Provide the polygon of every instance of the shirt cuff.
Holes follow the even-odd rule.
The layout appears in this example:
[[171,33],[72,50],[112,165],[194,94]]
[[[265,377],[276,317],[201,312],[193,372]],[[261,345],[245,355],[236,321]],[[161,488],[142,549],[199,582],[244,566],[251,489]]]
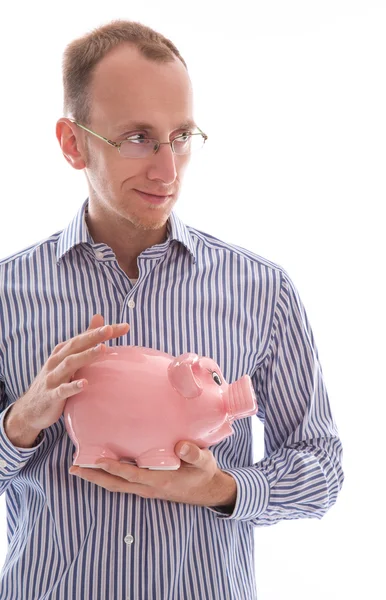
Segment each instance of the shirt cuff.
[[7,436],[4,429],[4,421],[6,416],[12,405],[10,405],[7,409],[0,414],[0,477],[5,475],[8,476],[13,475],[24,466],[30,457],[36,452],[37,448],[41,446],[45,438],[44,430],[41,432],[35,441],[35,445],[30,448],[20,448],[13,445]]
[[233,510],[226,507],[208,507],[208,509],[218,515],[219,518],[224,518],[248,521],[257,517],[264,513],[268,506],[270,495],[270,489],[267,477],[256,467],[252,466],[243,468],[229,469],[220,469],[223,471],[232,475],[236,482],[237,486],[237,492],[235,504]]

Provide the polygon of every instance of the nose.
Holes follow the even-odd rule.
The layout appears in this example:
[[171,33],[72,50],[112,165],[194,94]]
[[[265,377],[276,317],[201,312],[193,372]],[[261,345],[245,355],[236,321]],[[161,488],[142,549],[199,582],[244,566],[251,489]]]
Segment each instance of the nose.
[[149,180],[161,180],[166,184],[170,184],[174,182],[177,176],[177,171],[175,161],[176,157],[172,150],[171,145],[164,144],[159,147],[157,152],[151,157],[147,175]]
[[231,416],[235,419],[253,415],[257,413],[258,408],[255,394],[250,377],[245,375],[232,384],[229,385],[226,396],[226,401],[228,405],[228,410]]

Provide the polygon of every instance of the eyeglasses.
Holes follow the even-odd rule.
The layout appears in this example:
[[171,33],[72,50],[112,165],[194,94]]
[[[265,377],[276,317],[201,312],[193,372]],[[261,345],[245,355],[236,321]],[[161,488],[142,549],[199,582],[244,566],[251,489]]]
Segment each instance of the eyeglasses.
[[100,135],[74,120],[69,120],[81,128],[109,144],[118,149],[122,157],[127,158],[145,158],[156,153],[159,149],[160,145],[166,144],[171,146],[173,152],[177,155],[186,155],[202,148],[209,137],[197,127],[200,132],[194,133],[184,133],[175,137],[171,142],[160,142],[157,140],[144,137],[144,134],[135,134],[124,140],[118,143]]

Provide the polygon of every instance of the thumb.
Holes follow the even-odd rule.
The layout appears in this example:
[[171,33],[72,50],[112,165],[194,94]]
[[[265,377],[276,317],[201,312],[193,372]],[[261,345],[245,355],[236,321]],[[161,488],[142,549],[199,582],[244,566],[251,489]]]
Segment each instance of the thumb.
[[176,445],[175,449],[178,456],[182,458],[186,462],[192,464],[198,464],[201,460],[201,451],[199,447],[194,444],[190,442],[181,442]]

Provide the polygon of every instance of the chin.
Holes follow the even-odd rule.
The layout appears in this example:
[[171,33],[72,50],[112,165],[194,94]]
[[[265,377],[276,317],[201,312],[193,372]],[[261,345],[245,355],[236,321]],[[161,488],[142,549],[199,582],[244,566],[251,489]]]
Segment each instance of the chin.
[[137,214],[133,215],[129,215],[128,218],[136,228],[145,231],[156,230],[160,229],[164,227],[170,215],[170,211],[164,212],[163,210],[162,214],[153,214],[143,215]]
[[168,202],[161,206],[156,206],[138,207],[136,206],[134,210],[129,211],[127,217],[133,224],[136,228],[144,230],[151,230],[155,231],[164,227],[176,202],[176,198],[172,197]]

